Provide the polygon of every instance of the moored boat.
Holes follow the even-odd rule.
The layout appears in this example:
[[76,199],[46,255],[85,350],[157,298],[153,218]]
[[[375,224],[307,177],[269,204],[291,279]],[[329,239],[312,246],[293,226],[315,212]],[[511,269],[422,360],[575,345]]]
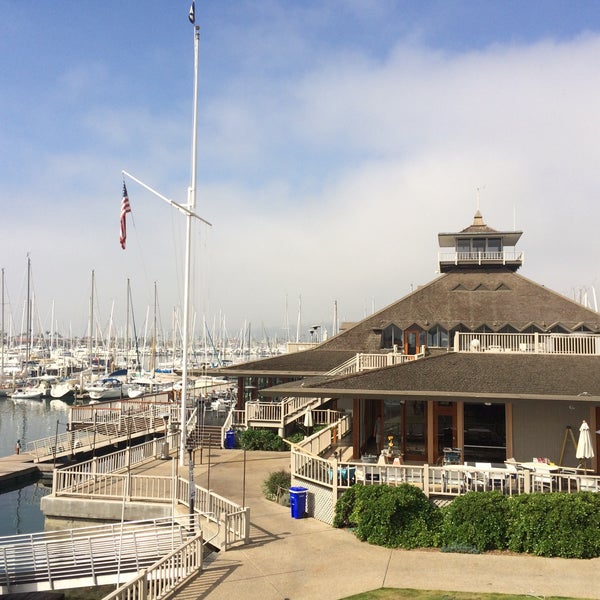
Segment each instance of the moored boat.
[[11,398],[16,399],[37,400],[41,400],[43,396],[43,391],[36,387],[22,387],[14,390],[11,395]]

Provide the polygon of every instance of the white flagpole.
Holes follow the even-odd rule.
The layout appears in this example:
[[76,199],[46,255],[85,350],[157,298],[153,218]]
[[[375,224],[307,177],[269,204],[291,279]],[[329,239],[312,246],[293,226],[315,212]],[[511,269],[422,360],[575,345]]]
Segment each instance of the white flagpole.
[[191,171],[191,181],[188,193],[188,211],[186,221],[186,244],[185,267],[184,302],[183,327],[183,346],[182,379],[180,449],[179,458],[181,467],[185,465],[186,436],[187,408],[188,376],[190,305],[191,254],[192,232],[192,214],[194,214],[196,202],[197,160],[197,116],[198,94],[199,48],[199,26],[194,25],[194,83],[192,148]]

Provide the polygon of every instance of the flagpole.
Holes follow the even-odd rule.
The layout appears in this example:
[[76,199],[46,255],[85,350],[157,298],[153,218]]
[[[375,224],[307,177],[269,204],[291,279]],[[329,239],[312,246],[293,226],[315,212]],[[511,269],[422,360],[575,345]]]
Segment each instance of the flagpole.
[[186,219],[186,244],[184,298],[183,331],[182,389],[181,400],[181,414],[180,451],[179,455],[180,465],[184,467],[185,461],[188,381],[188,369],[190,325],[191,267],[192,221],[192,215],[195,211],[196,199],[197,169],[197,119],[198,95],[199,47],[199,26],[194,25],[194,76],[193,109],[192,151],[191,164],[191,180],[188,192],[188,211]]

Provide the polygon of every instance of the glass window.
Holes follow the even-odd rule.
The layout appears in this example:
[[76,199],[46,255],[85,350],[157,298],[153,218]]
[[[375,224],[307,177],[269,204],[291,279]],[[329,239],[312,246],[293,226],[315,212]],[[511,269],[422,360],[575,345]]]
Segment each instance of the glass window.
[[501,238],[489,238],[487,241],[487,248],[489,252],[501,252],[502,249]]
[[506,439],[505,408],[504,404],[475,404],[465,403],[464,408],[464,461],[503,462],[506,458]]
[[442,326],[436,325],[427,332],[427,347],[439,347],[448,348],[448,333]]
[[471,250],[471,239],[467,238],[457,239],[457,252],[470,252]]
[[480,253],[481,253],[485,252],[486,248],[486,242],[485,238],[483,239],[479,238],[478,240],[477,238],[473,240],[473,252]]
[[406,455],[412,457],[426,457],[426,402],[422,401],[408,400],[406,403],[406,411],[405,415],[406,421],[405,431],[406,435],[405,450]]
[[381,348],[387,348],[392,349],[396,345],[402,348],[403,344],[403,331],[395,325],[393,324],[385,328],[382,333]]

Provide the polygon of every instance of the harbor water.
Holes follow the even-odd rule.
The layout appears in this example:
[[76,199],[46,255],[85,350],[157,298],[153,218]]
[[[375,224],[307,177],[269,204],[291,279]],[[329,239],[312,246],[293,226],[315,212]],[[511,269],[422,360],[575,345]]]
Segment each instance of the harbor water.
[[[16,400],[2,397],[0,401],[0,456],[14,455],[16,440],[20,440],[24,450],[28,442],[46,437],[51,437],[66,431],[68,415],[68,405],[60,400]],[[19,488],[7,490],[0,493],[0,514],[4,515],[0,522],[0,536],[37,532],[44,530],[44,516],[40,509],[40,499],[51,492],[50,481],[39,480]]]

